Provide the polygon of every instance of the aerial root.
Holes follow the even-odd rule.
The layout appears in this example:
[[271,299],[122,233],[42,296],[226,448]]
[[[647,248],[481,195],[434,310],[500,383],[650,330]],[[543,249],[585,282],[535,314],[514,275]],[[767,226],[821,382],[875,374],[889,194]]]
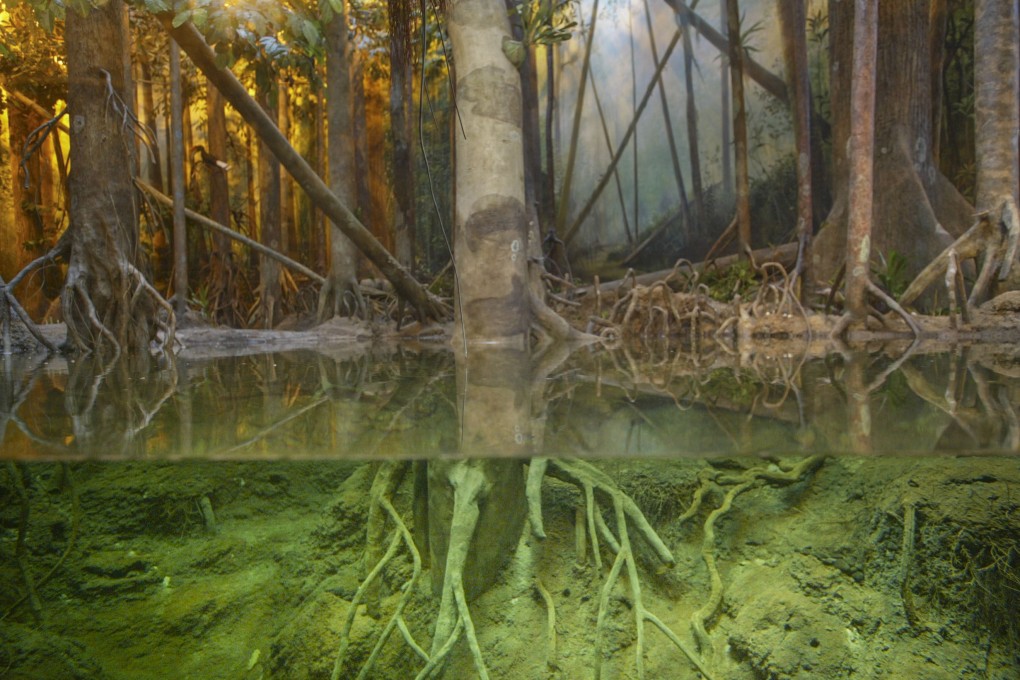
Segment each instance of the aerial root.
[[693,517],[702,505],[705,493],[711,487],[729,487],[720,505],[710,512],[704,523],[701,555],[709,573],[710,585],[709,595],[704,605],[694,612],[691,619],[692,632],[703,655],[714,657],[714,647],[706,629],[707,622],[716,614],[724,596],[724,586],[715,559],[715,525],[719,518],[729,512],[736,497],[761,482],[777,485],[787,485],[798,481],[818,468],[824,460],[824,456],[816,455],[804,459],[790,468],[770,465],[751,468],[737,474],[720,472],[704,476],[701,485],[695,493],[691,507],[680,516],[679,521]]

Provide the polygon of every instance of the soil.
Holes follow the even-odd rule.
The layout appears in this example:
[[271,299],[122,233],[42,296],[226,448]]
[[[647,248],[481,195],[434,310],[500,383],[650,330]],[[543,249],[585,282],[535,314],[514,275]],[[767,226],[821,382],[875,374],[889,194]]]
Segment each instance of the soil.
[[[21,466],[31,509],[24,557],[40,593],[37,617],[28,603],[11,608],[25,590],[15,554],[21,506],[9,469],[0,479],[0,679],[329,678],[349,605],[364,575],[365,521],[373,464],[318,462],[76,464],[66,469],[56,464]],[[734,499],[732,509],[716,520],[713,553],[724,590],[720,608],[706,623],[715,652],[701,651],[714,677],[738,680],[768,678],[1014,678],[1020,676],[1020,626],[1014,618],[1020,602],[1020,462],[1013,458],[828,458],[814,473],[791,485],[755,484]],[[581,678],[593,676],[599,599],[613,558],[603,543],[601,571],[575,549],[575,518],[584,498],[575,487],[547,478],[543,490],[544,541],[525,533],[496,585],[471,604],[480,646],[492,678]],[[694,650],[690,616],[707,601],[711,584],[702,554],[704,521],[723,499],[719,490],[706,493],[701,509],[686,522],[679,519],[706,473],[773,465],[757,459],[598,462],[639,504],[678,560],[671,569],[639,550],[642,603]],[[636,678],[634,597],[624,574],[611,593],[602,648],[602,678]],[[410,560],[401,552],[385,572],[378,619],[359,608],[341,678],[356,677],[411,572]],[[700,678],[677,648],[646,624],[644,665],[647,678]],[[415,588],[405,614],[409,630],[426,650],[438,604],[426,572]],[[368,677],[413,678],[423,664],[395,632]],[[443,678],[476,677],[466,644],[459,642]],[[541,582],[555,606],[555,652],[551,647]],[[410,483],[399,490],[394,503],[412,527]],[[903,540],[907,508],[914,508],[914,546]],[[70,555],[44,584],[40,581],[71,543]]]

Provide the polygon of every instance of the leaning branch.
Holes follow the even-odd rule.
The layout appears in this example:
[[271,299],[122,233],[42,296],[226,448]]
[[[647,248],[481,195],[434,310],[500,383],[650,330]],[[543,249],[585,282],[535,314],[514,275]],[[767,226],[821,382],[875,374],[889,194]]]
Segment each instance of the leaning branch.
[[[729,41],[689,7],[683,0],[665,0],[678,16],[689,22],[694,28],[724,55],[729,55]],[[785,104],[789,104],[789,97],[786,83],[782,78],[771,72],[744,52],[744,74],[750,78],[768,92]]]
[[393,285],[398,294],[410,303],[423,318],[444,319],[450,316],[450,307],[415,280],[408,270],[399,263],[329,188],[293,147],[233,74],[217,65],[215,54],[198,31],[190,21],[174,29],[172,12],[157,15],[166,30],[199,69],[251,126],[255,133],[302,188],[316,207],[322,210],[380,271]]
[[[279,262],[285,266],[303,274],[321,285],[326,284],[326,279],[311,269],[274,250],[215,221],[189,209],[185,209],[185,216],[190,220],[201,226],[238,241],[265,256]],[[173,200],[149,184],[139,179],[135,179],[136,186],[160,203],[169,207],[173,207]]]

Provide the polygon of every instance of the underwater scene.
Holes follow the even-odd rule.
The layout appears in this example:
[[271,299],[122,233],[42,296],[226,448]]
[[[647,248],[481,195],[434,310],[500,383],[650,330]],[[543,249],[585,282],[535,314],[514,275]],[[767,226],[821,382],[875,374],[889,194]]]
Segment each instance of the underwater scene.
[[175,360],[151,365],[26,355],[0,357],[0,679],[408,678],[997,678],[1020,678],[1020,358],[1015,347],[984,345],[944,352],[886,345],[862,351],[813,356],[792,351],[699,356],[664,347],[597,349],[537,358],[507,349],[471,352],[379,347],[373,353],[309,351]]

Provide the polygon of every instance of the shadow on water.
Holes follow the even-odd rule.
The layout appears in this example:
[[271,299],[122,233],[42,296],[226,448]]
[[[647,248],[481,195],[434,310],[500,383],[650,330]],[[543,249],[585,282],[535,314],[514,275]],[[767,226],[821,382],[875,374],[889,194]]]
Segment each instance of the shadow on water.
[[401,350],[337,356],[309,351],[134,365],[3,356],[0,416],[0,678],[689,677],[693,678],[1016,677],[1020,672],[1020,491],[1020,361],[1014,348],[972,347],[952,353],[926,353],[919,347],[808,357],[780,351],[696,356],[660,346],[531,356],[506,349],[458,354]]

